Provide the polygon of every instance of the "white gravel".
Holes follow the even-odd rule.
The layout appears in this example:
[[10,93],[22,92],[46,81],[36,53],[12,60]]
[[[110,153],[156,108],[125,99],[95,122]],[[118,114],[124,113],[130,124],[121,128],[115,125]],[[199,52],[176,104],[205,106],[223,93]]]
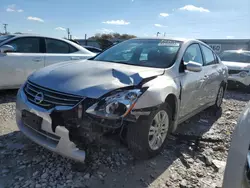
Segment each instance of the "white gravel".
[[[215,115],[211,109],[209,109],[197,115],[180,126],[176,132],[180,135],[177,140],[174,138],[170,139],[163,152],[158,156],[150,160],[144,161],[135,161],[125,146],[121,145],[117,139],[111,142],[113,144],[93,144],[88,146],[86,164],[80,164],[53,153],[33,143],[19,132],[15,124],[15,99],[16,91],[0,91],[0,187],[22,187],[39,188],[44,187],[48,188],[67,187],[89,187],[93,188],[102,187],[126,187],[130,188],[134,187],[138,188],[143,187],[161,188],[168,187],[175,188],[179,187],[186,188],[190,187],[209,188],[221,187],[222,180],[231,134],[237,121],[239,115],[250,98],[249,94],[240,93],[231,91],[226,93],[222,110],[222,114]],[[201,136],[207,140],[200,142],[198,146],[194,141],[187,141],[182,134]]]

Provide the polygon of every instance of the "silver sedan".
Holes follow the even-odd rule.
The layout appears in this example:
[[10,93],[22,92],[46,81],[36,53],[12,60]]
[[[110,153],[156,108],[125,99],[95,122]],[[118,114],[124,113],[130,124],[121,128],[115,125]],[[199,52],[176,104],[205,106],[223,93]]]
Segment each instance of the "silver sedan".
[[46,67],[32,74],[18,92],[16,118],[19,129],[28,137],[39,144],[55,152],[80,161],[85,161],[85,152],[77,144],[86,132],[93,132],[102,134],[110,131],[119,133],[122,139],[127,141],[129,148],[137,158],[148,158],[157,155],[163,148],[169,134],[175,131],[180,123],[211,106],[216,109],[220,108],[226,87],[228,74],[226,66],[222,64],[219,58],[209,46],[198,40],[168,39],[131,39],[118,44],[90,59],[74,63],[66,62]]

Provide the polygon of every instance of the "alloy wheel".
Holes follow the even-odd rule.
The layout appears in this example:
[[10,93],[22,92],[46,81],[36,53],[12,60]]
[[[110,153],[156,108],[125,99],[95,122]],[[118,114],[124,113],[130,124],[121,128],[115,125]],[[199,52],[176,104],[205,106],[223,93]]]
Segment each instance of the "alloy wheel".
[[161,110],[155,115],[151,123],[149,130],[148,139],[149,145],[152,150],[156,150],[160,148],[164,142],[166,138],[168,132],[169,126],[169,118],[167,112],[163,110]]

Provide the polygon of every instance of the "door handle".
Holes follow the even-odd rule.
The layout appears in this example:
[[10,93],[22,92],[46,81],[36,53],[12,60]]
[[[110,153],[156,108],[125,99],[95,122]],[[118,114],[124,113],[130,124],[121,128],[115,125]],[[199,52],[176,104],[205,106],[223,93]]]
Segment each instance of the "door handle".
[[40,58],[35,58],[33,59],[32,60],[32,61],[37,62],[39,62],[43,60]]
[[71,60],[80,60],[80,57],[71,57]]

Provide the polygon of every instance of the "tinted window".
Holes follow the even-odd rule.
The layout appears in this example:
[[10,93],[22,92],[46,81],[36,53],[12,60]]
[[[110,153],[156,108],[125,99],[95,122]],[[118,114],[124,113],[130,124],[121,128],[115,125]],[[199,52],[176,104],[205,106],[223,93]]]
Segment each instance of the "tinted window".
[[198,44],[193,44],[189,46],[184,54],[183,58],[184,62],[187,62],[192,61],[200,64],[203,65],[202,54],[200,48]]
[[79,50],[73,46],[69,44],[70,52],[71,53],[77,52]]
[[70,47],[68,43],[58,40],[52,39],[46,39],[46,53],[70,53]]
[[226,61],[237,62],[250,63],[250,52],[236,51],[235,52],[231,51],[227,51],[223,52],[220,56],[220,57],[222,61]]
[[201,46],[202,50],[204,55],[205,65],[208,65],[215,64],[215,60],[213,52],[208,48],[202,45]]
[[39,45],[39,41],[40,39],[36,37],[25,37],[21,38],[15,39],[7,43],[5,43],[14,47],[15,52],[24,53],[38,53],[40,52]]
[[112,47],[101,53],[101,54],[94,58],[94,60],[119,63],[134,65],[151,67],[162,68],[166,68],[171,66],[174,62],[177,54],[182,42],[173,40],[149,39],[132,39],[120,43]]

